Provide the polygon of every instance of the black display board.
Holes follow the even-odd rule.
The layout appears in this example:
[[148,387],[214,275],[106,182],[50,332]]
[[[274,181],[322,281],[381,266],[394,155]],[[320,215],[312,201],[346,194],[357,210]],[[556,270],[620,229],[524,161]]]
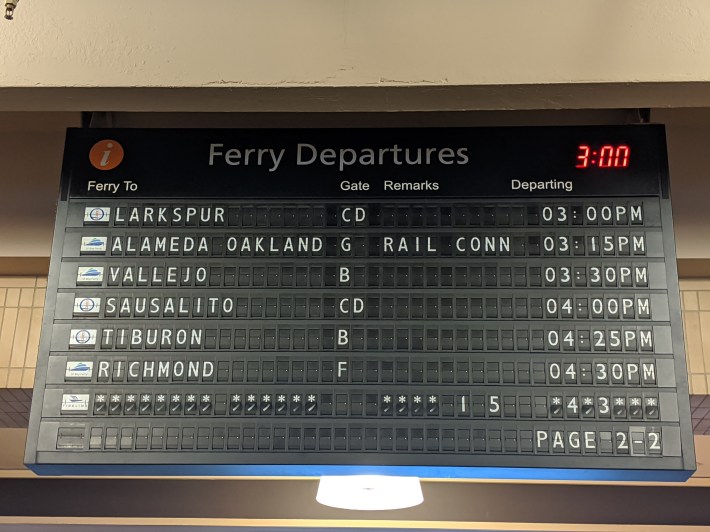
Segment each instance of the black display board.
[[681,480],[695,469],[663,127],[659,126],[502,128],[221,130],[68,130],[26,459],[28,466],[42,474],[199,474],[312,475],[373,472],[440,477],[545,478]]

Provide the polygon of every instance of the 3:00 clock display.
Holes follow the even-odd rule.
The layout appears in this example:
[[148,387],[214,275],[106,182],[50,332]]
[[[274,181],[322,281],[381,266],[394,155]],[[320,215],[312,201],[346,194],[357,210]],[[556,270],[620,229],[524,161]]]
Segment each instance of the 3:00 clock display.
[[582,144],[578,146],[577,163],[576,168],[626,168],[629,166],[630,154],[630,148],[626,145],[604,145],[597,148]]

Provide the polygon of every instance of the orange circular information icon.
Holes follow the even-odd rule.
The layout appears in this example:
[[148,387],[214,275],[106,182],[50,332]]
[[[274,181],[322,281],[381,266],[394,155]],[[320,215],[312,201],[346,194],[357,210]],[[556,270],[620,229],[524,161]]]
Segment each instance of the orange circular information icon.
[[114,169],[122,162],[124,155],[123,147],[115,140],[108,139],[97,142],[91,149],[89,155],[90,162],[96,169],[105,171]]

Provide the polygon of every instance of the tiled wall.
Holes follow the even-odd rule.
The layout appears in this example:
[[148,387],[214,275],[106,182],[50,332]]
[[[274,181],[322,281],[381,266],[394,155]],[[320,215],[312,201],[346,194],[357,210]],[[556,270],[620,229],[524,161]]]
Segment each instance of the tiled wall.
[[0,276],[0,388],[32,388],[34,379],[43,310],[47,280],[46,277],[12,277]]
[[[47,277],[14,277],[0,276],[0,388],[31,388],[33,384]],[[710,279],[687,279],[680,282],[684,319],[691,394],[700,395],[710,394]]]
[[710,279],[687,279],[680,281],[682,307],[683,312],[690,390],[691,394],[700,395],[710,394]]

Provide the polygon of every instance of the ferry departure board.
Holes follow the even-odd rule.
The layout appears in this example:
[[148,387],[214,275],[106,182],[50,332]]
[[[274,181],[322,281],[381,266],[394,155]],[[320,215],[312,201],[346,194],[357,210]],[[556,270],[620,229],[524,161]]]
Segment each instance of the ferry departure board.
[[373,472],[431,477],[683,480],[695,469],[664,134],[662,126],[387,129],[182,130],[74,129],[68,131],[26,459],[31,469],[44,474],[164,474],[313,475]]

